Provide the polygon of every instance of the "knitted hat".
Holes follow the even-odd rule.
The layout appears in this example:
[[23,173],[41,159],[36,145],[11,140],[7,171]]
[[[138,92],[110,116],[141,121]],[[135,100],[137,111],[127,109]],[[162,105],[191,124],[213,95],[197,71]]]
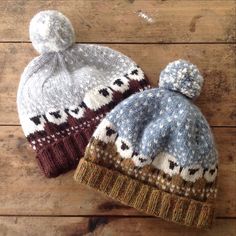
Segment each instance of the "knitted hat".
[[84,158],[80,161],[75,174],[75,180],[102,192],[114,199],[148,214],[162,218],[166,220],[190,226],[201,227],[207,227],[211,224],[214,208],[213,203],[216,197],[217,155],[210,127],[199,109],[192,103],[191,99],[199,95],[202,86],[203,80],[196,66],[182,60],[178,60],[169,64],[161,73],[159,82],[160,88],[151,89],[133,95],[118,105],[105,117],[96,130],[87,147]]
[[50,10],[40,12],[33,17],[30,24],[30,38],[34,47],[41,55],[32,60],[23,72],[18,89],[17,100],[18,111],[21,125],[28,140],[37,154],[37,159],[44,172],[47,177],[54,177],[71,169],[76,167],[81,156],[83,156],[85,148],[94,130],[102,117],[118,103],[125,98],[134,93],[148,87],[148,83],[142,71],[131,59],[120,53],[109,48],[97,45],[83,44],[74,44],[74,31],[70,22],[66,17],[59,12]]

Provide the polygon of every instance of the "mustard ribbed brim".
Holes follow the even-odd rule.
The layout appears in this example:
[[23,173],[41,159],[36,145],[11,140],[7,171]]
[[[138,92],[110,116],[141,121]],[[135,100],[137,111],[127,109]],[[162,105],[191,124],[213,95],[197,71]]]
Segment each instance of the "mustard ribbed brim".
[[107,195],[115,200],[117,200],[128,206],[132,207],[149,215],[160,217],[166,220],[185,225],[201,228],[208,228],[212,223],[214,209],[212,204],[203,202],[172,194],[165,192],[147,184],[141,182],[123,174],[115,170],[111,170],[104,167],[85,160],[86,159],[81,159],[74,176],[75,180],[80,183],[87,185]]

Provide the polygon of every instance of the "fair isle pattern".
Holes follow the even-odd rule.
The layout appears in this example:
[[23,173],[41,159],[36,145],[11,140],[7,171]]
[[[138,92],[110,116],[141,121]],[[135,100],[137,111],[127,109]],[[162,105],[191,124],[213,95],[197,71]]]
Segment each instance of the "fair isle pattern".
[[[40,153],[44,148],[45,146],[52,145],[56,142],[60,142],[60,140],[71,136],[76,136],[86,144],[89,139],[80,134],[89,132],[91,137],[93,131],[108,111],[121,100],[129,96],[130,94],[150,88],[141,69],[136,65],[132,70],[121,77],[112,81],[110,85],[101,87],[101,86],[96,87],[86,93],[85,97],[80,106],[74,106],[70,109],[67,109],[48,112],[44,115],[40,115],[29,119],[24,119],[24,123],[23,127],[26,127],[27,133],[27,138],[33,149]],[[83,154],[84,144],[83,147],[78,153]],[[86,136],[90,136],[87,133]]]
[[22,118],[22,127],[26,136],[34,133],[38,131],[43,131],[45,128],[45,123],[49,122],[56,125],[60,125],[67,122],[70,117],[77,119],[81,119],[86,117],[86,111],[89,110],[92,112],[96,112],[96,111],[113,102],[114,94],[120,93],[125,95],[125,93],[132,89],[132,83],[139,84],[141,85],[138,91],[140,91],[149,87],[145,79],[144,74],[141,69],[137,65],[127,73],[117,78],[110,82],[107,86],[101,85],[93,88],[86,93],[85,92],[84,98],[80,104],[81,105],[72,105],[68,108],[65,108],[61,110],[52,109],[48,111],[44,114],[40,114],[36,116],[32,117],[26,117],[28,116]]
[[[112,167],[119,172],[124,173],[141,181],[144,181],[161,189],[173,193],[187,197],[191,197],[197,200],[201,200],[212,199],[216,198],[217,190],[215,183],[215,180],[217,172],[217,168],[214,169],[214,177],[209,173],[207,173],[208,176],[210,174],[211,178],[206,178],[206,175],[207,170],[204,170],[205,173],[194,180],[191,176],[192,169],[188,168],[185,168],[184,172],[190,171],[187,176],[178,172],[173,172],[174,169],[173,166],[178,169],[181,168],[175,163],[169,160],[175,158],[165,153],[160,154],[157,160],[163,159],[163,163],[159,162],[160,166],[156,166],[155,161],[149,165],[142,167],[137,167],[134,162],[130,159],[125,159],[118,154],[117,153],[117,149],[111,144],[106,144],[106,148],[104,151],[104,143],[98,140],[93,139],[89,146],[89,150],[86,154],[86,160],[108,168]],[[163,168],[163,167],[168,161],[168,165]],[[180,183],[185,183],[181,187]]]
[[[130,159],[136,169],[139,169],[151,165],[157,169],[162,171],[170,177],[177,175],[179,175],[183,180],[191,182],[195,182],[200,179],[204,178],[208,183],[214,182],[216,178],[218,170],[218,165],[219,164],[215,163],[207,168],[205,168],[199,164],[195,164],[187,166],[182,166],[178,162],[177,158],[168,153],[162,152],[158,153],[157,157],[151,158],[145,157],[139,154],[134,152],[134,148],[125,138],[120,138],[115,130],[115,125],[111,124],[105,117],[96,130],[93,135],[94,138],[99,141],[104,142],[104,144],[114,145],[115,150],[114,153],[118,153],[121,159],[117,161],[120,162],[114,164],[119,164],[122,160],[126,159]],[[99,147],[95,150],[100,152]],[[94,153],[94,155],[102,155],[100,154]],[[93,146],[90,147],[93,149]]]
[[[134,93],[140,91],[150,88],[149,84],[140,68],[138,66],[133,68],[130,72],[125,74],[124,77],[116,79],[111,82],[110,86],[106,86],[95,88],[85,94],[85,98],[82,102],[80,106],[74,106],[69,109],[50,111],[44,115],[36,116],[29,119],[32,124],[26,123],[26,126],[31,128],[33,132],[27,135],[27,138],[33,148],[37,153],[37,159],[44,173],[48,177],[55,177],[62,173],[63,173],[75,168],[84,153],[86,146],[89,140],[100,121],[105,115],[112,108],[122,100]],[[27,118],[23,121],[27,122]],[[36,129],[32,129],[32,127],[36,127]],[[105,98],[99,98],[103,96]]]
[[62,130],[59,130],[53,134],[44,136],[44,137],[34,139],[30,138],[32,139],[29,138],[29,141],[33,149],[36,150],[39,148],[43,147],[45,145],[56,142],[61,138],[63,138],[72,134],[78,133],[81,130],[85,130],[91,127],[91,123],[96,123],[101,120],[105,115],[106,114],[101,114],[93,118],[91,118],[91,120],[86,121],[78,125],[73,126]]
[[[112,127],[114,127],[119,137],[116,142],[119,148],[121,142],[124,148],[122,156],[131,158],[132,157],[138,166],[142,166],[151,162],[161,152],[169,153],[176,158],[178,163],[183,167],[188,166],[195,166],[199,165],[205,168],[209,168],[217,163],[217,153],[211,131],[209,126],[201,112],[188,98],[178,93],[162,88],[154,88],[133,95],[121,103],[107,115],[106,119],[110,122]],[[100,129],[106,129],[101,125]]]
[[[66,50],[58,53],[49,53],[43,54],[31,61],[22,74],[17,95],[17,103],[20,120],[22,123],[25,117],[34,117],[40,115],[46,114],[47,112],[61,110],[75,106],[77,107],[85,99],[85,95],[95,87],[111,85],[111,89],[124,91],[125,87],[119,88],[116,84],[112,85],[112,81],[119,79],[121,80],[125,80],[124,76],[137,68],[136,63],[126,56],[116,51],[104,46],[88,44],[75,44]],[[140,75],[132,74],[131,79],[138,81]]]
[[80,162],[74,176],[76,180],[106,194],[112,198],[147,214],[160,217],[166,220],[190,226],[195,226],[201,228],[210,227],[213,218],[214,206],[217,190],[218,157],[210,127],[200,110],[189,100],[199,95],[202,85],[203,79],[197,67],[186,61],[180,60],[170,63],[162,72],[160,78],[160,88],[151,89],[134,94],[120,103],[110,112],[106,116],[96,129],[86,149],[84,157]]
[[107,112],[124,99],[136,92],[141,91],[149,87],[149,84],[142,71],[133,60],[121,53],[110,48],[94,44],[75,44],[75,32],[69,19],[60,12],[52,10],[38,12],[30,22],[30,37],[33,46],[41,55],[35,58],[27,65],[22,74],[19,85],[17,95],[17,106],[21,125],[25,135],[33,148],[36,152],[36,158],[46,177],[55,177],[76,167],[80,159],[84,154],[85,148],[98,124]]
[[[28,139],[33,149],[36,150],[39,148],[43,147],[45,145],[58,141],[58,139],[65,137],[78,132],[81,130],[87,129],[91,127],[91,123],[96,123],[103,119],[105,115],[105,113],[103,113],[96,115],[98,113],[95,113],[96,116],[92,116],[88,119],[82,122],[81,123],[79,119],[76,120],[77,124],[72,126],[71,127],[69,123],[68,125],[68,118],[66,123],[62,123],[65,125],[65,128],[61,128],[59,125],[57,128],[53,133],[49,134],[43,128],[41,132],[36,131],[32,134],[28,135]],[[147,86],[139,90],[148,89],[151,87],[148,84]],[[39,124],[40,127],[43,124]],[[56,123],[57,122],[53,123],[56,124]],[[73,122],[75,121],[74,119]]]

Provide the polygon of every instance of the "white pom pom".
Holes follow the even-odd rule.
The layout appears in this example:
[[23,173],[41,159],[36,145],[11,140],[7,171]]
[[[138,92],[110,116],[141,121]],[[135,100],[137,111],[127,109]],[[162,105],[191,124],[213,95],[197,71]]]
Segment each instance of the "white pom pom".
[[203,83],[203,78],[200,73],[197,67],[189,62],[188,62],[184,60],[178,60],[168,64],[164,70],[162,71],[160,75],[159,86],[170,90],[177,91],[181,93],[190,98],[194,98],[198,96],[200,94]]
[[57,11],[51,10],[46,11],[42,11],[36,14],[32,19],[30,23],[29,31],[30,35],[30,39],[34,47],[39,53],[56,52],[62,51],[66,49],[71,46],[74,42],[75,37],[74,30],[71,23],[68,18],[61,13]]

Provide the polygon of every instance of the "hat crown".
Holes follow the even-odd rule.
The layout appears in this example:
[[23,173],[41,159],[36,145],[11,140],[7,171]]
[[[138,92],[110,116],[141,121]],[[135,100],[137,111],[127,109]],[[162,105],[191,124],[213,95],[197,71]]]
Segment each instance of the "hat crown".
[[151,160],[161,152],[166,152],[176,156],[178,163],[182,166],[186,166],[198,164],[206,168],[214,164],[217,159],[217,154],[215,149],[214,142],[209,125],[199,109],[189,100],[185,97],[175,92],[160,88],[156,88],[133,95],[125,101],[118,105],[108,114],[107,119],[112,123],[121,139],[124,139],[127,146],[132,146],[134,152]]
[[108,86],[115,78],[120,78],[131,70],[137,66],[131,59],[120,53],[107,47],[98,45],[82,44],[76,44],[66,50],[58,53],[47,53],[33,59],[27,66],[22,74],[17,96],[18,109],[20,116],[33,116],[43,114],[53,109],[55,110],[68,108],[72,105],[79,105],[82,101],[86,93],[97,86]]

